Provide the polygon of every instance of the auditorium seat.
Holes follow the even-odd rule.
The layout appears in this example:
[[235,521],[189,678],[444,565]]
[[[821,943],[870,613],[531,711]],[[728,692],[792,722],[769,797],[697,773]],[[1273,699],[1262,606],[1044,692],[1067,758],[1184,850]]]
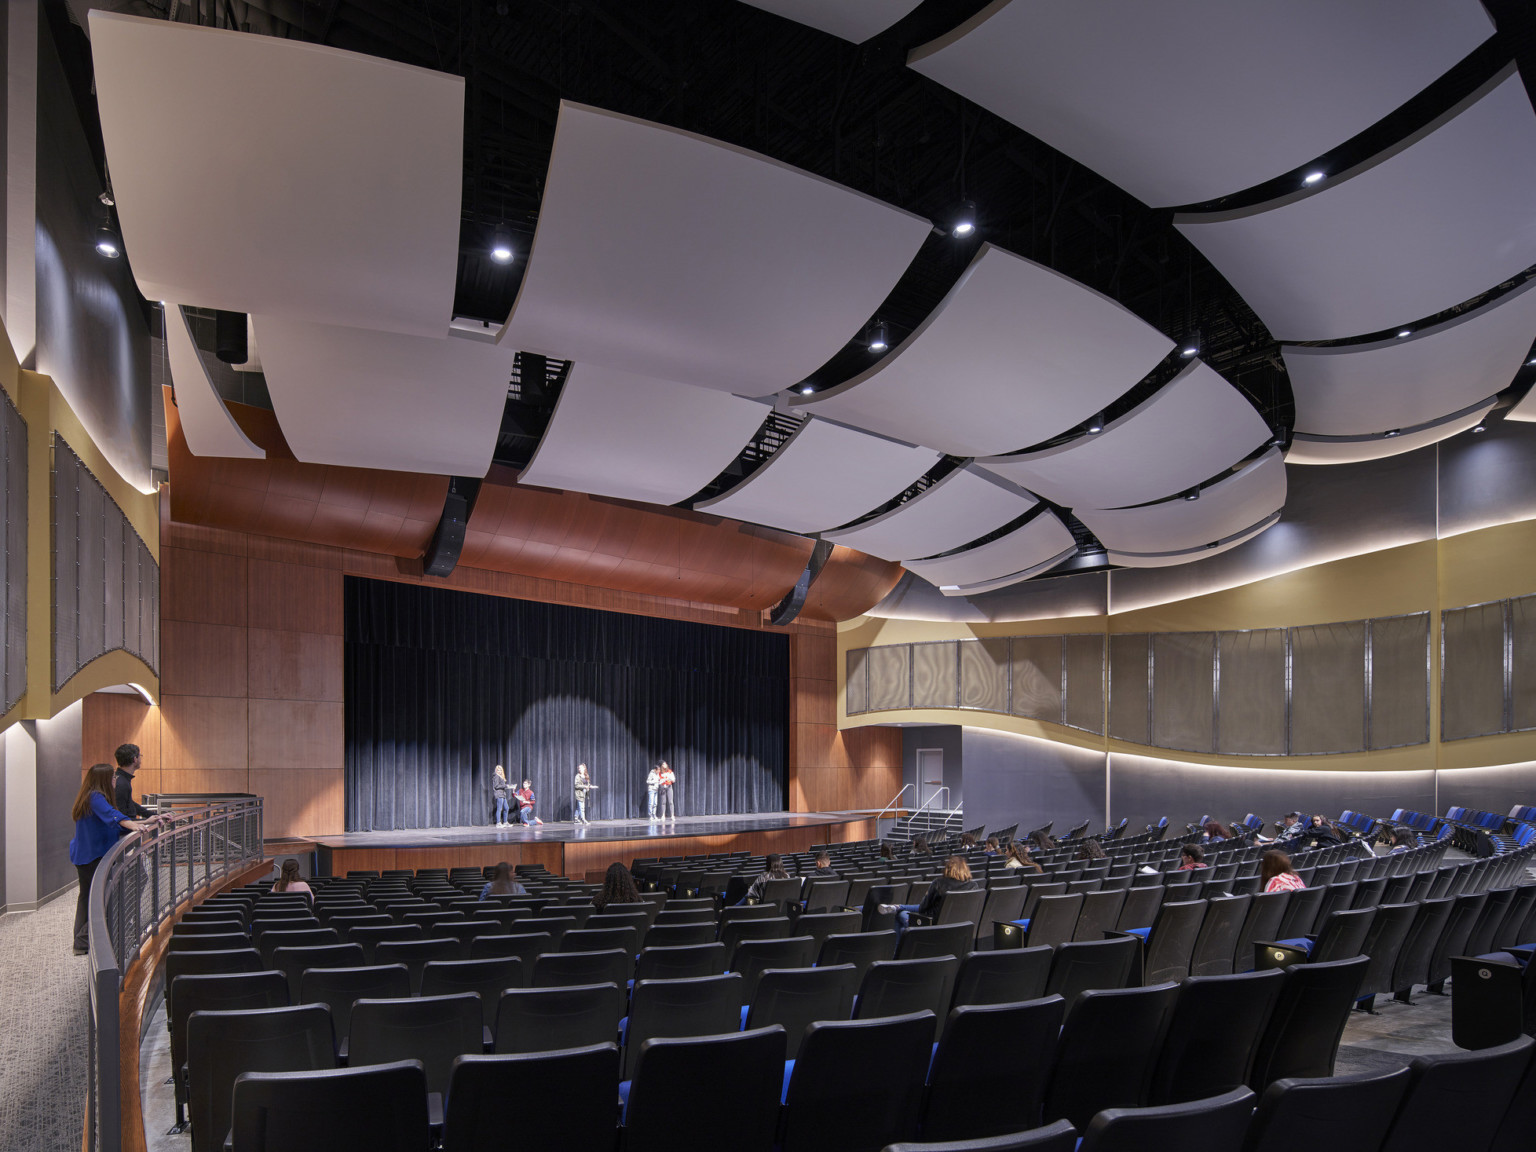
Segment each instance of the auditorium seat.
[[495,1147],[560,1148],[580,1152],[612,1152],[614,1141],[614,1102],[618,1093],[618,1045],[609,1042],[556,1051],[523,1054],[462,1056],[454,1063],[445,1104],[441,1152],[472,1152]]
[[813,1023],[807,1030],[789,1075],[784,1097],[781,1152],[878,1152],[889,1144],[915,1137],[936,1023],[929,1012],[894,1017]]
[[827,878],[812,878],[807,885],[803,904],[804,912],[811,913],[836,910],[846,905],[849,896],[850,882],[846,880],[838,880]]
[[178,953],[233,950],[251,946],[251,939],[242,931],[226,931],[219,933],[173,935],[168,942],[168,953]]
[[1045,989],[1046,995],[1055,994],[1063,996],[1069,1011],[1079,992],[1094,989],[1124,988],[1129,982],[1141,943],[1133,937],[1123,936],[1115,938],[1064,943],[1056,947]]
[[569,910],[563,906],[544,909],[546,915],[518,920],[516,924],[517,934],[524,935],[546,933],[551,936],[553,949],[558,951],[563,937],[566,932],[580,926],[578,918],[564,914]]
[[[665,1152],[727,1146],[737,1152],[773,1152],[786,1055],[784,1029],[772,1026],[753,1030],[680,1037],[657,1037],[644,1041],[633,1062],[633,1075],[625,1099],[621,1152]],[[679,1090],[687,1085],[701,1090]],[[572,1146],[561,1140],[556,1147]]]
[[366,1148],[373,1152],[426,1152],[431,1147],[425,1078],[421,1064],[411,1059],[364,1068],[345,1068],[306,1072],[247,1072],[233,1083],[233,1149],[243,1152],[329,1152],[341,1148]]
[[1163,902],[1145,939],[1140,976],[1141,983],[1156,984],[1171,980],[1177,981],[1187,977],[1194,947],[1207,909],[1207,902],[1203,900]]
[[560,952],[599,952],[617,949],[625,953],[631,968],[640,948],[640,930],[632,924],[627,926],[590,929],[584,928],[573,929],[565,933],[560,942]]
[[676,909],[669,907],[659,912],[651,924],[651,931],[665,927],[670,928],[686,926],[708,925],[712,927],[716,924],[716,912],[711,908],[685,909]]
[[1477,1051],[1416,1057],[1410,1064],[1410,1079],[1403,1101],[1382,1144],[1380,1152],[1414,1152],[1426,1148],[1488,1149],[1530,1066],[1536,1041],[1526,1035],[1506,1044]]
[[426,1074],[429,1116],[433,1125],[442,1123],[442,1099],[448,1089],[453,1064],[458,1055],[483,1053],[482,1011],[477,993],[466,993],[428,997],[417,996],[401,999],[360,999],[353,1004],[349,1041],[349,1066],[356,1067],[405,1060],[420,1060]]
[[1066,1118],[1082,1130],[1097,1113],[1107,1108],[1141,1107],[1144,1103],[1166,1025],[1177,995],[1178,984],[1169,982],[1138,988],[1081,992],[1063,1028],[1044,1108],[1046,1120]]
[[1411,1075],[1406,1067],[1384,1072],[1323,1078],[1285,1078],[1270,1084],[1259,1100],[1242,1152],[1295,1152],[1298,1133],[1326,1133],[1327,1142],[1338,1149],[1378,1149],[1405,1093]]
[[954,980],[960,963],[954,956],[921,959],[878,961],[870,965],[862,978],[853,1013],[855,1019],[902,1016],[926,1010],[933,1013],[936,1030],[942,1027],[953,993]]
[[952,1006],[1012,1003],[1037,999],[1044,996],[1054,952],[1048,945],[1028,948],[972,952],[963,958],[956,979]]
[[403,963],[362,967],[308,969],[301,974],[299,1003],[322,1003],[330,1008],[338,1056],[347,1057],[352,1004],[359,999],[405,998],[411,995],[409,971]]
[[651,1037],[683,1037],[712,1035],[739,1030],[741,1026],[742,979],[734,973],[716,976],[671,980],[637,981],[632,992],[625,1034],[621,1080],[632,1079],[641,1047]]
[[796,919],[794,930],[796,935],[808,935],[817,941],[818,950],[828,936],[836,934],[841,935],[859,934],[862,923],[862,918],[859,912],[850,910],[819,913],[808,913]]
[[1151,1149],[1172,1149],[1197,1148],[1202,1152],[1242,1152],[1243,1143],[1252,1115],[1254,1095],[1249,1089],[1241,1087],[1215,1097],[1183,1103],[1139,1108],[1109,1108],[1097,1114],[1085,1129],[1077,1152],[1146,1152]]
[[1536,884],[1524,883],[1516,888],[1507,913],[1493,935],[1489,951],[1505,951],[1518,944],[1526,942],[1521,939],[1524,928],[1536,906]]
[[1029,887],[1019,883],[1013,883],[1006,886],[993,886],[989,888],[975,927],[975,945],[967,945],[964,951],[970,951],[975,946],[991,948],[995,923],[1009,923],[1024,918],[1024,907],[1030,893]]
[[975,933],[975,924],[968,921],[959,923],[946,923],[908,928],[900,937],[895,958],[899,960],[920,959],[931,957],[963,957],[972,950]]
[[929,1073],[929,1083],[921,1129],[925,1141],[967,1140],[1022,1131],[1037,1126],[1064,1016],[1065,1001],[1054,995],[1015,1004],[961,1006],[950,1012]]
[[1254,945],[1257,940],[1276,940],[1291,896],[1291,891],[1279,891],[1268,893],[1257,893],[1251,896],[1245,917],[1234,944],[1231,972],[1251,971],[1254,965]]
[[194,1011],[226,1011],[286,1007],[290,1002],[288,982],[279,971],[177,976],[175,980],[175,1007],[168,1014],[172,1076],[174,1091],[177,1130],[184,1128],[187,1101],[187,1021]]
[[453,938],[459,942],[461,959],[469,959],[468,951],[474,938],[502,934],[505,928],[500,922],[493,920],[462,920],[438,923],[432,930],[432,935],[437,938]]
[[628,986],[633,966],[630,956],[622,948],[588,952],[554,952],[540,955],[534,963],[530,987],[553,987],[610,982],[621,988]]
[[888,1145],[884,1152],[1075,1152],[1078,1140],[1077,1130],[1069,1122],[1062,1120],[1046,1126],[1003,1136],[941,1142],[904,1142]]
[[726,947],[716,941],[680,946],[643,947],[637,957],[634,969],[634,980],[649,979],[678,979],[722,974],[725,970]]
[[376,949],[378,944],[385,941],[419,940],[425,937],[420,925],[404,925],[396,923],[386,926],[369,926],[349,929],[348,940],[362,945],[366,964],[376,963]]
[[174,1011],[173,990],[176,979],[181,976],[250,973],[265,970],[258,952],[250,946],[209,952],[167,952],[164,967],[164,986],[168,1025]]
[[377,964],[404,963],[409,970],[413,994],[419,994],[423,968],[427,962],[456,960],[461,957],[461,948],[458,941],[450,937],[416,940],[388,940],[379,942],[374,948],[374,959]]
[[188,936],[209,935],[245,935],[244,922],[238,917],[231,916],[205,920],[181,920],[172,928],[172,941]]
[[1441,992],[1444,981],[1450,976],[1451,956],[1467,954],[1466,945],[1487,897],[1486,892],[1457,894],[1443,930],[1432,951],[1426,987],[1432,992]]
[[538,956],[554,950],[553,939],[548,933],[520,933],[508,935],[477,936],[470,941],[469,959],[487,959],[495,957],[516,957],[520,959],[524,985],[531,981],[534,963]]
[[1529,1152],[1532,1141],[1532,1133],[1536,1131],[1536,1055],[1534,1053],[1523,1078],[1516,1089],[1509,1106],[1500,1122],[1489,1152]]
[[785,1028],[787,1059],[795,1059],[805,1032],[812,1023],[822,1020],[845,1020],[850,1016],[853,998],[857,989],[858,971],[852,963],[811,968],[769,970],[760,975],[742,1026],[747,1029],[755,1029],[777,1024]]
[[796,936],[787,938],[742,940],[736,947],[733,955],[728,960],[729,969],[742,977],[742,1005],[750,1003],[762,973],[770,969],[810,968],[816,960],[816,942],[810,936]]
[[817,961],[817,966],[830,966],[851,963],[859,970],[860,980],[871,964],[878,961],[895,959],[896,932],[888,930],[867,933],[833,934],[826,937],[819,951]]
[[1337,1049],[1370,960],[1364,955],[1345,960],[1295,965],[1284,970],[1285,979],[1255,1055],[1249,1086],[1260,1091],[1276,1080],[1293,1077],[1320,1077],[1332,1075]]
[[189,1110],[191,1125],[191,1152],[220,1152],[229,1132],[234,1081],[244,1072],[321,1071],[335,1066],[335,1051],[329,1010],[322,1004],[252,1010],[195,1012],[188,1019]]
[[1285,980],[1284,973],[1271,970],[1206,977],[1192,977],[1182,983],[1171,1014],[1148,1095],[1153,1104],[1179,1103],[1218,1095],[1247,1084],[1257,1048]]
[[1271,939],[1287,939],[1301,937],[1311,933],[1326,892],[1323,888],[1309,887],[1289,892],[1290,898],[1286,905],[1285,913],[1275,934]]
[[1106,891],[1099,891],[1085,894],[1084,901],[1071,940],[1078,942],[1095,942],[1104,939],[1106,932],[1114,930],[1125,902],[1126,889],[1114,889]]
[[717,940],[717,932],[714,920],[704,913],[705,919],[690,923],[664,923],[659,920],[646,931],[642,941],[642,948],[667,947],[677,947],[708,944]]
[[1114,928],[1120,931],[1129,931],[1133,929],[1149,929],[1156,918],[1157,912],[1165,898],[1165,888],[1160,884],[1144,887],[1127,889],[1125,900]]
[[392,917],[385,913],[374,911],[372,905],[364,905],[365,911],[339,913],[322,918],[322,923],[327,927],[335,929],[344,941],[351,940],[350,933],[353,929],[372,926],[389,926],[395,923]]
[[1191,957],[1189,971],[1191,976],[1213,976],[1230,974],[1233,970],[1233,954],[1238,938],[1247,919],[1247,913],[1253,897],[1245,895],[1210,899]]
[[791,921],[783,915],[769,918],[723,921],[720,926],[719,941],[725,945],[727,950],[727,966],[731,967],[737,944],[746,940],[780,939],[791,936]]
[[1516,889],[1507,887],[1487,890],[1487,898],[1469,935],[1465,947],[1465,955],[1480,956],[1493,951],[1493,941],[1514,901]]
[[494,1045],[496,1054],[514,1054],[553,1051],[616,1042],[619,1025],[625,1010],[626,997],[621,985],[609,982],[583,985],[505,990],[498,1001]]
[[292,1002],[300,1003],[300,977],[307,968],[341,968],[362,966],[363,962],[362,946],[352,943],[335,943],[330,944],[279,947],[274,950],[270,967],[284,973],[288,983]]
[[1373,921],[1359,950],[1371,959],[1360,991],[1358,1006],[1369,1012],[1374,1012],[1374,1000],[1377,995],[1393,991],[1393,980],[1399,953],[1418,914],[1419,903],[1404,904],[1378,906]]
[[[1062,944],[1071,941],[1085,898],[1081,892],[1042,896],[1037,902],[1030,916],[1015,923],[1020,930],[1020,943],[1012,946],[1034,946]],[[1003,930],[1005,939],[1013,936],[1004,925]]]
[[501,993],[504,989],[523,986],[521,962],[517,956],[468,960],[427,961],[422,970],[420,994],[425,998],[474,991],[480,996],[486,1041],[490,1040]]

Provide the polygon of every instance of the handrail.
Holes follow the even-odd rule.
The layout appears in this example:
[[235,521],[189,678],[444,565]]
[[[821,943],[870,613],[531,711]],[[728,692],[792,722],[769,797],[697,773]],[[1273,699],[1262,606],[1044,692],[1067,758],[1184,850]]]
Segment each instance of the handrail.
[[877,822],[885,813],[893,808],[906,791],[915,787],[913,783],[906,783],[902,788],[892,799],[875,817]]
[[[947,796],[950,791],[947,786],[941,785],[912,814],[911,818],[914,819],[925,811],[941,793]],[[953,817],[953,812],[945,820],[945,827],[947,828],[949,819]]]
[[122,1142],[120,1000],[124,976],[163,925],[199,895],[263,858],[263,815],[261,798],[252,796],[222,801],[174,813],[153,833],[134,833],[120,839],[96,867],[88,898],[89,948],[89,1068],[85,1147],[92,1152],[118,1152]]

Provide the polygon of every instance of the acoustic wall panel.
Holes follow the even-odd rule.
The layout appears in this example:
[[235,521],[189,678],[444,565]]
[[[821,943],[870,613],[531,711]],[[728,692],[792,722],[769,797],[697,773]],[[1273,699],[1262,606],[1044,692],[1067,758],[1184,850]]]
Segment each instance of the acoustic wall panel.
[[1102,733],[1104,728],[1104,637],[1099,634],[1069,634],[1063,638],[1066,692],[1063,722],[1069,726],[1095,733]]
[[1278,755],[1286,753],[1287,727],[1286,638],[1284,628],[1218,633],[1218,728],[1215,752],[1240,755]]
[[1442,611],[1441,698],[1441,737],[1444,741],[1505,732],[1505,603],[1496,602]]
[[166,303],[162,309],[168,363],[177,413],[188,448],[192,455],[257,459],[265,459],[266,451],[251,442],[233,418],[214,385],[200,357],[182,308],[174,303]]
[[1287,347],[1282,350],[1296,404],[1296,431],[1314,435],[1368,435],[1435,422],[1449,413],[1460,411],[1507,388],[1522,365],[1536,332],[1536,280],[1531,280],[1512,292],[1441,325],[1421,329],[1406,338],[1391,337],[1376,342],[1338,347]]
[[1063,719],[1063,644],[1060,636],[1016,636],[1011,639],[1010,677],[1011,681],[1011,712],[1016,715],[1059,724]]
[[562,101],[535,237],[518,297],[500,341],[513,348],[751,396],[778,392],[803,380],[854,337],[888,295],[932,229],[930,222],[840,185],[757,154],[684,131]]
[[1430,615],[1426,612],[1395,617],[1374,619],[1369,622],[1370,638],[1369,712],[1371,749],[1380,749],[1426,743],[1429,738]]
[[1291,628],[1290,633],[1292,660],[1291,685],[1291,729],[1290,750],[1293,755],[1360,752],[1365,748],[1365,664],[1366,622],[1357,621]]
[[906,340],[867,372],[802,404],[809,411],[958,456],[996,455],[1028,448],[1081,423],[1143,378],[1173,349],[1173,343],[1120,304],[1055,271],[985,243],[945,299]]
[[315,44],[177,22],[143,19],[95,9],[88,14],[97,106],[125,249],[146,299],[423,336],[443,336],[451,318],[458,258],[463,171],[464,81],[461,77]]
[[771,410],[767,405],[725,393],[579,362],[571,367],[553,416],[518,483],[666,505],[678,503],[701,490],[730,464],[757,431]]
[[4,545],[0,558],[0,647],[4,660],[0,665],[0,715],[10,711],[26,692],[28,467],[27,426],[8,394],[0,388],[0,542]]
[[1214,698],[1215,634],[1203,632],[1155,633],[1152,638],[1153,660],[1153,696],[1152,743],[1157,746],[1193,751],[1212,752],[1215,744]]
[[912,644],[912,708],[954,708],[958,706],[958,656],[957,641]]
[[1195,203],[1230,194],[1298,168],[1374,123],[1436,79],[1494,31],[1487,15],[1475,0],[1300,0],[1279,6],[1223,0],[1102,0],[999,0],[947,35],[912,52],[912,68],[998,114],[1154,206]]
[[1536,728],[1536,596],[1526,596],[1510,601],[1510,648],[1511,656],[1510,699],[1511,728],[1518,731]]
[[904,567],[934,584],[947,594],[959,595],[1024,579],[1033,573],[1050,567],[1075,551],[1075,541],[1071,533],[1053,513],[1043,512],[1015,530],[988,543],[947,556],[929,560],[907,561]]
[[754,6],[855,43],[861,43],[900,20],[916,7],[920,0],[746,0]]
[[1010,643],[1008,637],[1001,638],[958,641],[960,689],[959,707],[1003,713],[1008,711],[1008,688],[1010,657]]
[[1026,513],[1039,501],[982,470],[967,467],[954,470],[921,493],[896,508],[846,530],[825,533],[824,538],[881,558],[896,561],[939,554],[955,549],[988,534]]
[[1175,223],[1242,295],[1275,336],[1282,341],[1332,340],[1385,331],[1438,313],[1490,289],[1536,263],[1536,236],[1528,191],[1536,181],[1536,113],[1512,64],[1510,70],[1410,144],[1297,197],[1228,213],[1177,216]]
[[869,688],[869,711],[903,709],[911,707],[910,644],[897,646],[873,648],[869,650],[868,662]]
[[845,710],[850,715],[866,712],[869,708],[868,649],[853,649],[846,652],[846,679]]
[[1117,508],[1164,499],[1211,479],[1262,446],[1271,436],[1271,428],[1245,398],[1212,369],[1197,360],[1151,397],[1095,434],[1041,452],[982,461],[982,466],[1064,507]]
[[1113,738],[1144,744],[1151,744],[1151,700],[1150,637],[1146,634],[1111,634],[1108,643],[1110,692],[1109,715],[1109,735]]
[[824,420],[811,419],[780,447],[766,463],[726,493],[694,504],[694,509],[796,532],[813,532],[835,527],[858,518],[904,491],[938,461],[938,452],[899,443]]

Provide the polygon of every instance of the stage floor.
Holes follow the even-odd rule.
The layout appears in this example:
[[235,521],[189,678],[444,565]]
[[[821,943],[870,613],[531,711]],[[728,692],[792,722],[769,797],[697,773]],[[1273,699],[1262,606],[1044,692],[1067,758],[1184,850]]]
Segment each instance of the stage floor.
[[852,821],[869,819],[868,813],[777,813],[683,817],[672,820],[599,820],[583,826],[567,822],[553,822],[527,827],[463,826],[457,827],[356,832],[308,837],[314,844],[333,849],[378,849],[448,848],[472,845],[557,843],[591,843],[735,835],[846,824]]

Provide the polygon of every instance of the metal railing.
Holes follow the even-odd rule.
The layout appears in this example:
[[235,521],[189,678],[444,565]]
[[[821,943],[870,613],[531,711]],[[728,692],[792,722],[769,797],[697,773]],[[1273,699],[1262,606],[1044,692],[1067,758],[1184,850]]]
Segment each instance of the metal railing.
[[120,994],[124,975],[166,921],[219,882],[263,859],[263,814],[261,797],[232,798],[173,812],[155,835],[132,834],[121,839],[96,867],[89,895],[89,1068],[86,1147],[94,1152],[118,1152],[121,1142]]
[[904,794],[910,789],[916,786],[911,783],[907,783],[902,788],[892,799],[888,804],[877,813],[875,818],[877,822],[884,816],[886,812],[891,811]]

